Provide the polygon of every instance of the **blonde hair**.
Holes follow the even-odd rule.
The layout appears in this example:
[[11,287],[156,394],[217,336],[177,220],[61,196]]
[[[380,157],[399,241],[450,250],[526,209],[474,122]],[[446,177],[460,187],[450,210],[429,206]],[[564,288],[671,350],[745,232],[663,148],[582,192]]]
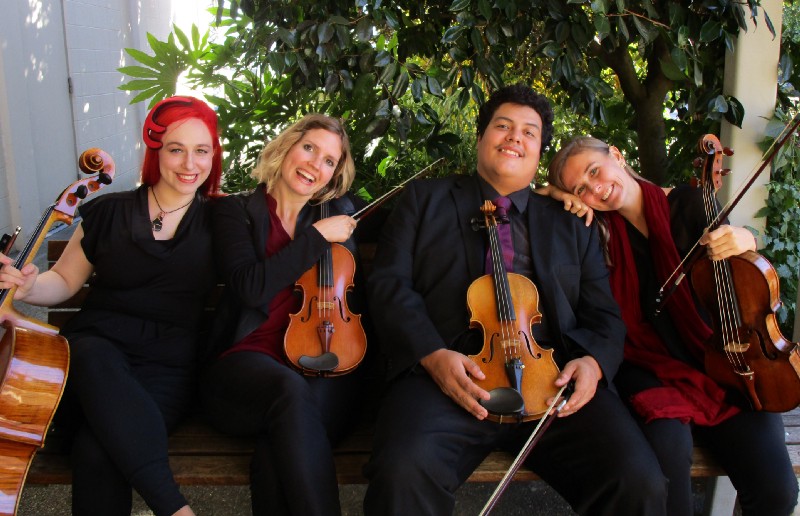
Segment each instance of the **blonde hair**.
[[341,196],[346,193],[352,184],[355,176],[355,167],[351,153],[349,139],[341,120],[326,115],[312,113],[305,116],[284,130],[274,139],[265,146],[251,175],[256,180],[266,185],[267,193],[272,191],[280,175],[283,162],[290,149],[309,131],[315,129],[323,129],[338,135],[341,139],[341,149],[342,153],[329,183],[313,195],[312,200],[320,202],[328,201]]
[[[607,155],[611,153],[611,148],[606,142],[591,136],[578,136],[573,138],[560,148],[550,161],[548,168],[548,182],[563,191],[570,192],[563,180],[563,172],[566,161],[571,157],[589,151],[596,151]],[[622,165],[626,172],[634,178],[638,180],[645,179],[637,173],[626,163]]]

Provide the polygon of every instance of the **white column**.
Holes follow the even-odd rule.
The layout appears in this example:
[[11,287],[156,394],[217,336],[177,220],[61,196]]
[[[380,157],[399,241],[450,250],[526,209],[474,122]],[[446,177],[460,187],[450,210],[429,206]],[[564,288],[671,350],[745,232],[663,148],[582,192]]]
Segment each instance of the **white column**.
[[[776,99],[777,71],[780,47],[782,15],[782,2],[778,0],[762,0],[761,9],[769,14],[777,33],[774,38],[760,15],[756,27],[748,16],[748,30],[740,32],[734,53],[727,52],[725,63],[724,94],[735,96],[744,106],[745,114],[741,129],[726,122],[722,122],[720,138],[722,145],[734,149],[735,155],[725,159],[722,165],[732,170],[732,174],[725,178],[719,198],[723,204],[734,197],[762,161],[762,153],[757,144],[763,140],[767,121],[773,116]],[[750,225],[763,234],[765,219],[754,219],[755,213],[764,206],[767,193],[765,185],[770,179],[768,167],[759,177],[730,215],[731,224],[741,226]]]

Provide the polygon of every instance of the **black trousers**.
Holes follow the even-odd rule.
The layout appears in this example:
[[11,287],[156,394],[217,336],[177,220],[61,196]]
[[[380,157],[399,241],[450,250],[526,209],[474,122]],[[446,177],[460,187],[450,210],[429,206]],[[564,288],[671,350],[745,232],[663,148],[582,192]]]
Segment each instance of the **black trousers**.
[[253,515],[340,515],[339,496],[332,447],[352,425],[360,408],[360,377],[357,372],[334,378],[305,377],[269,356],[256,352],[236,352],[217,360],[202,377],[201,392],[205,410],[211,424],[221,431],[232,435],[257,437],[251,465],[251,495]]
[[[798,485],[786,447],[782,415],[773,413],[744,411],[713,427],[696,426],[673,419],[660,419],[645,423],[639,420],[642,429],[658,457],[662,470],[669,480],[668,513],[675,516],[692,514],[693,508],[691,481],[692,452],[695,439],[710,450],[715,459],[722,465],[737,490],[742,513],[746,516],[785,516],[792,513],[798,497]],[[615,381],[626,398],[645,388],[662,385],[651,373],[626,363],[621,369]]]
[[[395,381],[390,387],[380,409],[372,456],[365,471],[370,481],[364,504],[367,516],[404,515],[447,515],[453,512],[455,491],[490,452],[499,445],[516,454],[537,423],[503,424],[477,420],[448,398],[427,374],[414,374]],[[665,515],[667,484],[654,454],[629,412],[614,393],[601,386],[592,400],[577,413],[554,421],[525,462],[565,498],[578,513],[613,515]]]
[[70,344],[71,362],[65,397],[65,410],[70,411],[75,430],[72,452],[73,481],[72,488],[72,512],[76,515],[128,516],[131,511],[133,486],[157,516],[172,514],[186,504],[169,467],[167,446],[168,431],[176,425],[189,407],[193,390],[192,361],[195,339],[184,330],[134,318],[100,316],[94,320],[90,313],[80,317],[79,323],[72,322],[67,336]]

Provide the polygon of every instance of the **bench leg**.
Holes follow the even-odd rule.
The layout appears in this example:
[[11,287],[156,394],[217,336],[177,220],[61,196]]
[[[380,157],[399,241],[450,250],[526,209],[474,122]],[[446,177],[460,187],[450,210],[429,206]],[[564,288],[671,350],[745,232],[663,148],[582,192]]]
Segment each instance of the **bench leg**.
[[704,508],[704,514],[707,516],[732,516],[734,512],[737,493],[728,476],[721,476],[719,477],[709,477],[706,483],[706,490]]

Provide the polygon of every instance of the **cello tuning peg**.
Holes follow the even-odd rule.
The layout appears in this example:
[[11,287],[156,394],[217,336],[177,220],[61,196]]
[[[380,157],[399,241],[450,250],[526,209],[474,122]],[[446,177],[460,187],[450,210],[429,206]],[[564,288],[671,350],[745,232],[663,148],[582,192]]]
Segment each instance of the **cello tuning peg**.
[[727,147],[724,147],[723,150],[723,154],[725,154],[727,156],[731,156],[735,153],[734,152],[731,148]]
[[727,168],[720,170],[721,177],[722,175],[723,177],[728,175],[731,173],[731,169]]
[[479,217],[473,217],[470,221],[472,230],[477,231],[485,227],[483,223],[483,219]]

